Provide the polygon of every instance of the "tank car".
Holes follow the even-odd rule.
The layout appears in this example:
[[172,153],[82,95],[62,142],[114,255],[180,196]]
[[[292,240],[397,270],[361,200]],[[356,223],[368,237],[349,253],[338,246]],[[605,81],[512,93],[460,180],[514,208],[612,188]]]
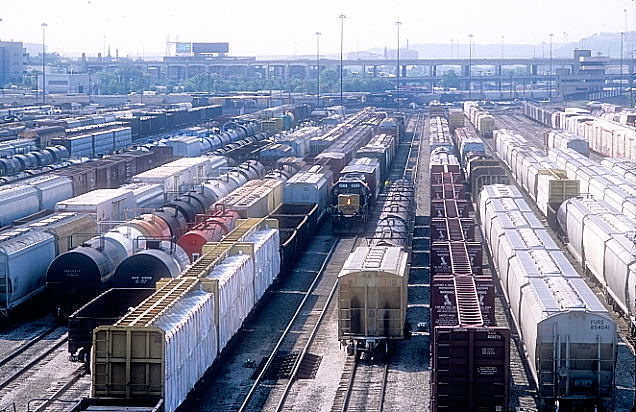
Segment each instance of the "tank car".
[[379,200],[382,205],[373,237],[372,245],[384,245],[408,248],[409,250],[412,238],[415,212],[414,197],[414,187],[412,183],[404,179],[401,179],[391,183],[386,192]]
[[122,261],[117,267],[113,275],[112,286],[116,288],[153,288],[158,280],[164,278],[176,278],[184,271],[191,262],[187,252],[179,245],[169,241],[151,240],[145,240],[146,248],[130,256]]
[[49,265],[46,276],[46,283],[54,303],[54,310],[57,317],[63,319],[75,309],[108,287],[111,283],[114,270],[125,259],[133,254],[133,238],[143,236],[140,231],[134,230],[130,227],[121,229],[117,227],[103,235],[94,237],[78,247],[56,257]]
[[225,235],[234,229],[238,214],[234,211],[221,209],[215,211],[211,214],[198,216],[193,228],[179,238],[177,243],[187,254],[193,263],[201,255],[202,249],[206,243],[218,241]]

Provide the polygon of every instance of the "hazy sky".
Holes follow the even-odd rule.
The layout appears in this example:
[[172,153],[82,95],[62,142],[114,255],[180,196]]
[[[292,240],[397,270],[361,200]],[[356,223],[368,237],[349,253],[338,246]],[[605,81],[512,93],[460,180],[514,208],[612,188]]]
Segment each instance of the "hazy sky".
[[554,42],[573,41],[598,32],[619,32],[625,30],[626,20],[630,31],[636,30],[636,2],[628,0],[448,0],[438,1],[416,0],[313,0],[269,0],[204,1],[184,0],[68,0],[54,1],[32,0],[0,0],[0,40],[11,39],[31,43],[42,43],[42,22],[47,22],[46,37],[47,49],[66,53],[95,55],[110,44],[112,55],[118,48],[120,55],[161,55],[166,51],[166,39],[184,41],[226,41],[230,43],[230,55],[316,54],[316,31],[321,31],[321,54],[339,52],[340,22],[337,15],[345,14],[344,39],[344,52],[375,47],[396,47],[396,21],[401,19],[401,43],[450,43],[451,38],[459,39],[460,43],[468,43],[468,33],[474,34],[475,43],[499,43],[503,34],[506,42],[525,43],[548,41],[548,33],[554,32]]

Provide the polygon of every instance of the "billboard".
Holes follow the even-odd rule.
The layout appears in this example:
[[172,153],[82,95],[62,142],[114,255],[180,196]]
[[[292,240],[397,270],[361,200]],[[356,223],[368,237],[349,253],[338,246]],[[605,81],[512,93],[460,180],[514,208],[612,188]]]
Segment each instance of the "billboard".
[[190,42],[176,42],[176,53],[191,53],[192,51],[192,46]]
[[228,53],[229,49],[229,43],[225,42],[217,43],[198,43],[192,42],[192,52],[196,54],[200,54],[223,53]]

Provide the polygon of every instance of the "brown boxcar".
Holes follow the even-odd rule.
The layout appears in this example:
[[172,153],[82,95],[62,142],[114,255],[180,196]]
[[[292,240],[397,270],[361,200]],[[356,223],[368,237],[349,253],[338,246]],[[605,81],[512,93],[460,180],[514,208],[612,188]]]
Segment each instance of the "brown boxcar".
[[85,164],[77,165],[55,170],[51,172],[52,174],[71,178],[73,187],[73,195],[76,196],[83,194],[96,189],[97,188],[96,179],[96,169],[91,165],[91,161]]
[[508,411],[510,342],[509,329],[499,327],[449,327],[436,327],[433,336],[433,345],[432,404],[432,411],[465,411],[477,412]]

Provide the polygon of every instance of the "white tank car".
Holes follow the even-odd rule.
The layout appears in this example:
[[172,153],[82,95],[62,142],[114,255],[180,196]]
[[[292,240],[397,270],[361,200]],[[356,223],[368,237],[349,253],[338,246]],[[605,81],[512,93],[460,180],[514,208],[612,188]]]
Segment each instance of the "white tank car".
[[[570,405],[575,408],[591,404],[611,411],[614,392],[614,376],[617,345],[616,325],[594,293],[584,282],[562,252],[545,235],[542,228],[534,229],[530,218],[526,220],[528,205],[517,197],[516,189],[500,185],[486,186],[481,192],[479,202],[481,217],[490,217],[490,224],[482,219],[482,228],[491,252],[514,321],[523,341],[532,376],[537,385],[541,405],[549,407]],[[504,202],[506,210],[493,210]],[[519,229],[507,227],[512,220]]]

